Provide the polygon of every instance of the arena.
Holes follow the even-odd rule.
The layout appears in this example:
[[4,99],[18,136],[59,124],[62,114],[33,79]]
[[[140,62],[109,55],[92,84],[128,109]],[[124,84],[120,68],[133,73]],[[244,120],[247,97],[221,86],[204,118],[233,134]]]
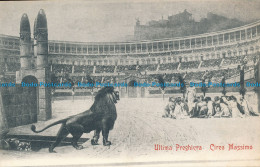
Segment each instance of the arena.
[[[188,37],[184,37],[181,39],[169,39],[157,41],[128,43],[77,43],[58,41],[49,41],[48,47],[49,53],[49,57],[48,62],[52,72],[57,78],[58,82],[66,82],[68,78],[73,80],[74,83],[82,82],[87,83],[92,81],[101,83],[118,82],[124,81],[128,83],[133,80],[139,82],[156,82],[155,78],[159,75],[163,75],[166,82],[174,83],[179,82],[178,77],[180,75],[185,78],[185,82],[201,82],[203,77],[212,82],[220,82],[223,76],[226,76],[228,82],[234,82],[239,80],[239,71],[237,68],[241,63],[242,60],[246,59],[245,74],[246,81],[254,78],[254,63],[257,62],[259,55],[259,36],[260,22],[256,22],[245,26],[225,31]],[[1,82],[15,82],[15,71],[20,70],[19,47],[19,38],[5,35],[0,35],[1,59],[0,58],[1,67],[0,74],[1,78]],[[147,94],[156,94],[160,93],[159,88],[151,88]],[[32,56],[30,59],[32,69],[36,68],[36,57]],[[130,93],[126,96],[138,97],[142,94]],[[179,91],[176,89],[167,89],[165,93],[169,93]],[[76,96],[81,91],[76,87]],[[33,47],[30,54],[33,55]],[[62,90],[62,92],[70,92],[68,91]]]
[[[10,160],[19,159],[13,164],[18,166],[21,161],[26,164],[35,162],[39,157],[49,159],[53,163],[61,164],[62,158],[70,159],[76,164],[88,164],[99,162],[101,157],[107,163],[129,163],[130,166],[137,162],[144,165],[171,164],[177,166],[180,160],[187,165],[194,163],[211,164],[217,159],[220,164],[246,164],[246,160],[259,161],[260,146],[258,142],[260,138],[259,127],[259,102],[260,96],[258,86],[260,79],[259,67],[260,45],[260,21],[256,21],[246,25],[215,32],[166,39],[142,40],[126,42],[79,42],[48,40],[48,30],[45,12],[42,8],[36,17],[34,25],[34,38],[31,37],[28,15],[23,14],[21,20],[20,37],[0,34],[0,85],[17,84],[15,88],[1,88],[1,95],[6,117],[6,123],[12,132],[27,135],[31,133],[30,127],[33,122],[39,126],[45,126],[55,121],[84,111],[90,108],[98,91],[104,86],[114,86],[119,93],[120,99],[116,104],[117,118],[114,129],[110,131],[109,139],[113,144],[107,148],[101,145],[91,146],[90,140],[94,133],[84,134],[81,138],[86,138],[88,142],[83,143],[84,149],[76,150],[70,146],[62,146],[55,148],[60,154],[56,154],[51,158],[45,154],[49,150],[45,147],[33,152],[2,151],[3,164],[7,164]],[[40,135],[44,136],[52,135],[58,131],[58,125]],[[50,165],[48,161],[41,165]]]
[[[175,162],[185,161],[184,165],[192,165],[189,163],[197,163],[201,166],[209,164],[214,164],[215,157],[218,157],[218,164],[222,166],[229,164],[247,164],[245,160],[253,160],[258,158],[258,153],[260,150],[259,142],[260,134],[257,133],[260,122],[258,117],[236,118],[210,118],[206,119],[202,118],[191,118],[175,120],[168,118],[162,118],[162,109],[168,103],[161,98],[123,98],[117,103],[118,117],[114,128],[111,132],[109,137],[112,144],[109,148],[101,145],[93,146],[88,141],[83,144],[84,150],[76,150],[70,145],[56,147],[57,154],[49,156],[47,147],[41,149],[35,152],[2,151],[3,164],[12,161],[16,166],[20,163],[27,165],[32,164],[38,164],[40,155],[40,161],[48,157],[48,161],[41,161],[41,165],[60,164],[65,164],[64,159],[69,160],[75,164],[86,164],[98,163],[102,164],[107,163],[129,163],[128,165],[133,166],[138,162],[156,166],[163,163],[173,166],[180,166],[180,164]],[[93,102],[89,97],[84,100],[79,98],[72,103],[72,99],[56,101],[53,104],[53,119],[42,122],[38,125],[42,127],[49,124],[54,121],[81,112],[90,107]],[[238,150],[229,150],[229,144],[233,144],[237,146],[253,146],[252,150],[248,149]],[[30,125],[27,125],[22,128],[18,127],[18,131],[22,134],[30,133]],[[47,135],[58,132],[59,126],[56,126],[40,135]],[[168,150],[164,149],[159,150],[155,150],[156,144],[166,147],[167,146],[173,148]],[[82,138],[91,138],[93,133],[82,135]],[[202,149],[187,149],[188,145],[191,147],[202,147]],[[185,148],[177,149],[176,144]],[[215,146],[224,147],[224,151]],[[214,148],[210,145],[215,144]]]

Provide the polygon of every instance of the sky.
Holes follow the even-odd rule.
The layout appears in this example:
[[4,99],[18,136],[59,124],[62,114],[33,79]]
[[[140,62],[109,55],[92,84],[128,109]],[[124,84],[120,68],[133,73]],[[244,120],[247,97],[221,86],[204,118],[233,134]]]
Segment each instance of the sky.
[[127,36],[134,36],[134,28],[137,18],[144,24],[151,20],[167,19],[168,16],[180,13],[187,9],[188,12],[192,13],[193,18],[198,22],[201,18],[205,18],[208,12],[210,12],[228,17],[229,18],[235,18],[244,21],[260,20],[260,0],[130,0],[100,0],[79,1],[81,0],[67,1],[55,0],[53,1],[16,1],[12,2],[4,1],[0,2],[0,34],[19,36],[19,26],[21,17],[23,13],[27,13],[30,21],[31,29],[33,31],[33,22],[36,17],[39,10],[44,8],[47,18],[49,39],[52,40],[75,41],[82,42],[107,42],[124,41]]

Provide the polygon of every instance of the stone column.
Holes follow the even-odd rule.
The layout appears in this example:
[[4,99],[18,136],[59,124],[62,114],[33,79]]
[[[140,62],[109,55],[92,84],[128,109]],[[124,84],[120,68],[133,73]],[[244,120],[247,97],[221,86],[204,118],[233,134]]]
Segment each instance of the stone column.
[[30,69],[31,65],[30,60],[31,54],[30,56],[31,46],[31,36],[30,25],[29,20],[27,14],[23,14],[20,23],[20,58],[21,68],[22,70],[26,69]]
[[[36,41],[37,53],[37,78],[39,83],[43,82],[44,83],[49,83],[51,82],[50,75],[50,69],[48,65],[48,36],[47,21],[45,13],[43,9],[41,9],[38,14],[36,20],[34,32],[34,37]],[[51,87],[47,87],[41,86],[39,88],[39,107],[38,120],[46,120],[50,119],[52,114],[51,101]]]

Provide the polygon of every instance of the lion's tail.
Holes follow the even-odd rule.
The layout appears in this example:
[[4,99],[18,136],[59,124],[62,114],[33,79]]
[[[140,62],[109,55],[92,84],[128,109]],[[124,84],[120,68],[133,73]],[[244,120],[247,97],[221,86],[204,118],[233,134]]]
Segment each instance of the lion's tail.
[[67,119],[68,118],[64,119],[63,119],[55,122],[49,125],[42,129],[37,131],[36,128],[36,126],[35,125],[31,125],[31,129],[34,133],[38,133],[42,132],[47,129],[58,124],[64,123]]

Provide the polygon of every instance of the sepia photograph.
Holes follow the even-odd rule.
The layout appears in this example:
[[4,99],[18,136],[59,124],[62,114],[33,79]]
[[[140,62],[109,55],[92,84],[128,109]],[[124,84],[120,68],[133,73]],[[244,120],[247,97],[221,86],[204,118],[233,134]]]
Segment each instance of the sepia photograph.
[[0,1],[0,167],[17,166],[169,166],[260,166],[260,0],[254,0],[95,0],[79,0],[75,1],[63,0],[47,1]]

